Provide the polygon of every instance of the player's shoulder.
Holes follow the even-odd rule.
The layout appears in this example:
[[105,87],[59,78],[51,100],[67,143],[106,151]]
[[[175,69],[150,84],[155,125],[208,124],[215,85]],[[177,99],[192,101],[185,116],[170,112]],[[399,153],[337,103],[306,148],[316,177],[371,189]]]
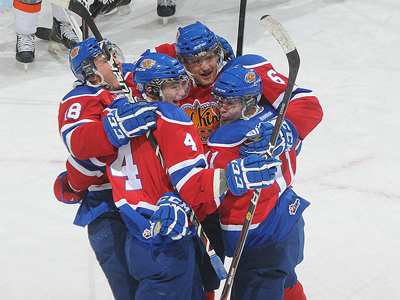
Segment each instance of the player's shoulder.
[[79,85],[74,88],[68,93],[64,96],[63,101],[64,102],[71,98],[86,97],[84,96],[91,97],[95,97],[102,93],[103,90],[99,88],[85,85]]
[[263,106],[258,113],[254,116],[247,120],[241,119],[233,123],[224,125],[219,128],[213,132],[210,136],[207,143],[211,146],[216,145],[227,145],[232,146],[240,144],[246,139],[246,134],[257,126],[262,122],[267,122],[274,118],[277,114],[275,110],[268,106]]
[[170,122],[191,123],[193,123],[192,122],[189,116],[181,109],[177,106],[168,102],[157,102],[157,112],[164,120],[168,120]]
[[129,73],[133,72],[134,64],[132,63],[124,63],[121,65],[123,74],[125,75]]
[[231,67],[238,65],[242,65],[249,68],[254,68],[261,65],[269,64],[269,61],[265,58],[259,55],[253,54],[245,54],[245,55],[237,57],[231,60],[226,64],[225,65],[221,71],[222,74],[223,72]]

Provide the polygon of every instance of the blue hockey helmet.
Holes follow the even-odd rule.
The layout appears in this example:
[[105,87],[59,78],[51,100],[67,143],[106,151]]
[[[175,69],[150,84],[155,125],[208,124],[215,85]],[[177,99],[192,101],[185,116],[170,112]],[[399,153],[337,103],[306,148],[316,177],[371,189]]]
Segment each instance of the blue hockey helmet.
[[[79,43],[73,47],[70,51],[69,55],[70,67],[75,77],[84,82],[89,80],[90,76],[95,74],[96,67],[94,63],[93,64],[93,59],[99,55],[104,53],[101,46],[95,38],[91,37]],[[105,44],[107,48],[119,61],[124,62],[124,58],[122,52],[119,47],[112,43],[106,39],[104,39]]]
[[190,90],[190,80],[183,65],[176,59],[162,53],[154,53],[146,51],[135,64],[133,71],[133,79],[138,91],[142,94],[150,94],[161,98],[164,102],[163,93],[163,88],[166,83],[177,82],[184,83],[185,93],[180,98],[174,100],[179,100],[185,98],[188,94]]
[[175,48],[178,59],[182,62],[185,63],[187,59],[195,58],[203,56],[213,51],[215,51],[220,59],[217,63],[221,63],[223,59],[223,49],[219,41],[217,36],[207,27],[200,22],[197,22],[184,27],[179,27],[178,30],[175,44]]
[[224,103],[235,100],[240,100],[243,108],[242,113],[242,117],[246,119],[245,116],[251,109],[257,107],[262,94],[262,82],[260,77],[255,70],[243,67],[242,65],[236,65],[226,70],[215,82],[211,92],[211,99],[220,103]]

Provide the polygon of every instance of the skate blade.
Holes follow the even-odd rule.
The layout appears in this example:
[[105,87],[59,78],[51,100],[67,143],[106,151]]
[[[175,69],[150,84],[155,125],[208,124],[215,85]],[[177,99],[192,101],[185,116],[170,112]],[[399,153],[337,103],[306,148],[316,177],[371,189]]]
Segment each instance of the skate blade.
[[26,74],[29,70],[34,70],[35,68],[35,61],[31,62],[32,63],[27,63],[16,61],[17,65],[18,70],[21,66],[23,70]]
[[122,16],[130,13],[131,9],[130,10],[130,5],[128,4],[129,5],[125,5],[123,6],[117,7],[117,14],[120,16]]
[[166,26],[168,23],[168,17],[162,17],[162,21],[164,26]]
[[48,50],[49,52],[57,55],[61,55],[68,56],[69,54],[69,49],[68,49],[63,45],[60,43],[55,42],[50,40],[50,45],[49,43]]
[[115,15],[122,16],[130,13],[131,10],[129,5],[125,5],[123,6],[117,7],[109,12],[105,14],[99,14],[96,18],[96,20],[100,21],[103,20],[107,20],[114,16]]

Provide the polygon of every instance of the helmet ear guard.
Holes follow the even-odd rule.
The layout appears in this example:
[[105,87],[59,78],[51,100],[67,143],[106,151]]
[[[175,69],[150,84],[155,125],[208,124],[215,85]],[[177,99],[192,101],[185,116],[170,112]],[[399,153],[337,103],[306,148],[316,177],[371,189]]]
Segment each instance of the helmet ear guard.
[[88,58],[84,60],[81,65],[82,66],[81,69],[82,75],[87,79],[85,80],[89,80],[91,76],[95,75],[94,68],[95,70],[95,67],[91,61]]

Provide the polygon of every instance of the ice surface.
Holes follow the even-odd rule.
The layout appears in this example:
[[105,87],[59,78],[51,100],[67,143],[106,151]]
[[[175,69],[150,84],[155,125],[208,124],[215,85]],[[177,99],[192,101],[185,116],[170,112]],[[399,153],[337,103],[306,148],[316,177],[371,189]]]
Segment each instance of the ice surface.
[[[299,51],[301,62],[297,83],[314,91],[319,98],[325,113],[322,123],[306,138],[299,161],[295,190],[312,203],[304,214],[306,222],[306,239],[305,260],[298,268],[298,274],[309,300],[367,300],[400,299],[398,293],[400,261],[400,194],[396,185],[400,166],[396,151],[400,148],[399,133],[400,123],[397,85],[400,81],[400,2],[396,0],[286,0],[264,1],[248,0],[243,52],[264,55],[282,74],[287,74],[287,61],[278,44],[259,22],[261,15],[272,14],[287,29]],[[15,59],[15,34],[11,0],[1,1],[0,8],[0,101],[1,105],[0,188],[2,194],[0,208],[0,299],[59,300],[84,299],[109,300],[112,294],[87,239],[87,231],[72,224],[77,206],[58,204],[53,195],[52,186],[56,176],[65,169],[64,163],[67,153],[58,135],[57,120],[58,102],[70,90],[73,79],[66,56],[54,56],[47,51],[48,42],[39,40],[36,44],[36,61],[25,70]],[[146,49],[167,42],[174,42],[177,28],[199,20],[232,43],[236,47],[239,1],[215,0],[192,1],[178,0],[176,13],[165,26],[157,15],[155,1],[131,0],[131,14],[97,21],[98,26],[103,35],[119,45],[130,63]],[[44,1],[38,25],[50,27],[52,22],[50,4]]]

